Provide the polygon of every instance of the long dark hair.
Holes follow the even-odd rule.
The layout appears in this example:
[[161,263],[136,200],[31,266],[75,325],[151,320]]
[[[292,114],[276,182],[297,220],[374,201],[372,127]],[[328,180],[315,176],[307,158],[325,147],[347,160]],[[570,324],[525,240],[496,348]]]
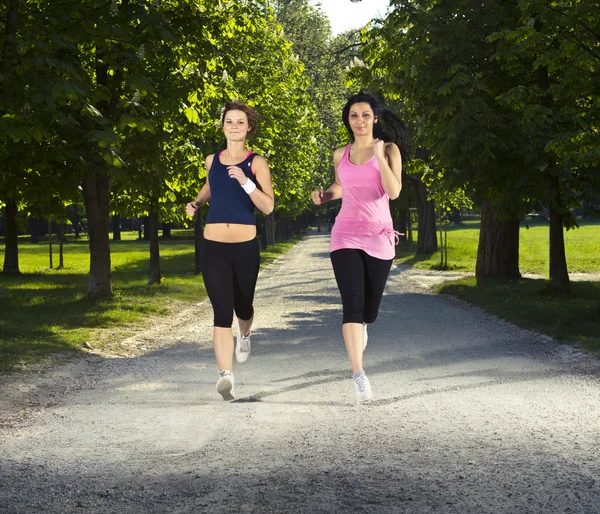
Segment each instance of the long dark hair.
[[342,112],[342,118],[351,140],[354,141],[354,134],[349,123],[349,114],[351,106],[357,103],[368,103],[371,107],[378,120],[373,127],[373,134],[375,138],[380,139],[386,142],[394,142],[399,148],[404,162],[408,161],[407,142],[407,130],[403,121],[386,106],[382,99],[364,90],[361,90],[349,98]]

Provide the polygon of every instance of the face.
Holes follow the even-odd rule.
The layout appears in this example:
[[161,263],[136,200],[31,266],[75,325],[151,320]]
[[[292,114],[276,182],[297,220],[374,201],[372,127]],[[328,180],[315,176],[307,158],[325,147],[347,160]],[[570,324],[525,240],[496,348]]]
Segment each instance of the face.
[[248,133],[250,132],[251,128],[248,123],[247,115],[243,111],[237,110],[230,110],[225,115],[223,122],[223,129],[226,139],[234,141],[241,141],[245,140]]
[[349,123],[352,130],[355,135],[365,135],[372,134],[373,126],[377,119],[369,103],[365,102],[360,102],[351,105],[349,112]]

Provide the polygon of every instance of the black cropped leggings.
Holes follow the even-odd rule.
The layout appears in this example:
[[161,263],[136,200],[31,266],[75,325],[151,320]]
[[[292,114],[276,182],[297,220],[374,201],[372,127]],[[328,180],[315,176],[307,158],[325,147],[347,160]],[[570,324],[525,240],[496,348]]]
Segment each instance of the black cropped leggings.
[[249,241],[238,243],[226,243],[209,240],[204,240],[203,251],[203,275],[205,287],[214,311],[214,326],[228,328],[232,326],[234,310],[237,317],[242,320],[250,320],[254,313],[253,302],[260,262],[260,252],[257,238]]
[[371,256],[362,250],[354,249],[342,249],[331,252],[330,256],[336,280],[341,296],[343,308],[343,323],[373,323],[377,317],[385,286],[393,260],[383,260]]

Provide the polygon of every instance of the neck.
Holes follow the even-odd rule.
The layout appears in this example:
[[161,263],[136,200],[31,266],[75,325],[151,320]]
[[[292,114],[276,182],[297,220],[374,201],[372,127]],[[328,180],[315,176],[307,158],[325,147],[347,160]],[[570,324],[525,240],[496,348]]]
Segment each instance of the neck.
[[241,156],[245,156],[248,151],[245,145],[245,141],[227,141],[227,146],[224,152],[225,155],[231,158],[235,158]]
[[371,147],[373,142],[374,138],[373,134],[371,134],[367,135],[355,136],[355,139],[353,145],[354,148],[362,148]]

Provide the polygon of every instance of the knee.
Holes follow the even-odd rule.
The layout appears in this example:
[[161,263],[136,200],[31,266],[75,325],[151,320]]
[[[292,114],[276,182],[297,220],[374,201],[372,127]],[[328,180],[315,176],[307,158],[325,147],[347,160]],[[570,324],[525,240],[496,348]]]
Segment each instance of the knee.
[[244,321],[248,321],[253,318],[254,314],[254,310],[252,306],[248,306],[250,307],[240,308],[236,308],[235,311],[237,318]]
[[376,312],[374,313],[365,313],[363,322],[367,324],[371,324],[374,323],[378,316],[378,313]]
[[343,324],[350,323],[356,323],[360,324],[364,322],[363,321],[364,317],[362,312],[358,311],[354,311],[350,312],[344,312],[343,315]]
[[231,328],[233,321],[233,312],[215,311],[214,316],[214,326],[222,328]]

